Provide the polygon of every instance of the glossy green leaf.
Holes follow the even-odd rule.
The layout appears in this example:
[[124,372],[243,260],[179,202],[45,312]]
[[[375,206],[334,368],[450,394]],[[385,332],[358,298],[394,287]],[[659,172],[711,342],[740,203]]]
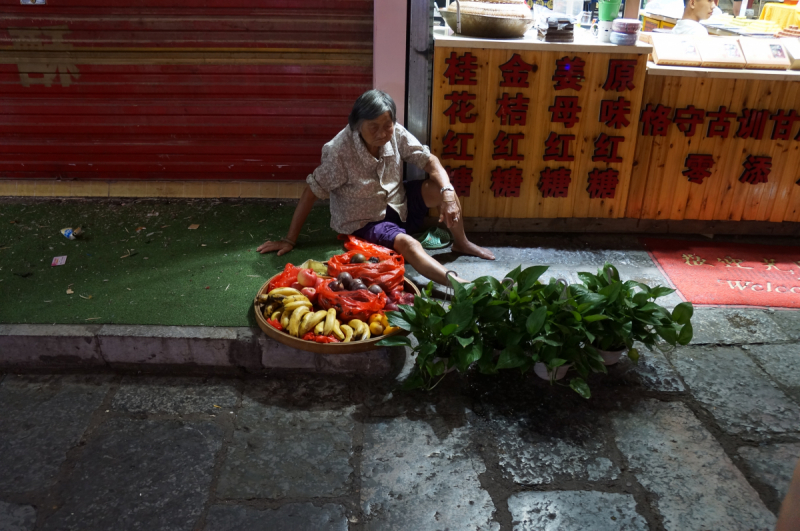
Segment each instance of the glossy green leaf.
[[412,326],[400,313],[396,312],[390,312],[386,314],[389,322],[392,326],[396,326],[402,329],[407,331],[411,331]]
[[650,290],[650,295],[655,298],[659,298],[670,294],[675,292],[675,289],[670,288],[661,286],[656,286]]
[[693,307],[691,303],[687,302],[684,302],[677,305],[674,309],[672,313],[672,319],[680,324],[685,324],[689,323],[691,318],[693,314]]
[[606,315],[600,314],[595,314],[593,315],[583,316],[583,320],[588,323],[610,319],[610,317]]
[[526,321],[526,328],[528,333],[532,336],[537,334],[541,329],[546,319],[547,313],[547,308],[544,306],[540,306],[533,311],[528,317]]
[[693,337],[693,328],[690,321],[682,327],[678,336],[678,340],[677,340],[680,345],[685,345],[689,344]]
[[404,346],[410,346],[411,342],[409,338],[405,336],[390,336],[376,343],[377,346],[385,347]]
[[520,367],[525,363],[525,358],[521,348],[517,347],[509,347],[501,351],[496,367],[498,369],[504,369]]
[[591,398],[591,392],[588,385],[586,383],[582,378],[574,378],[570,380],[570,388],[576,392],[582,397],[586,399]]
[[454,323],[450,323],[452,324],[445,325],[441,330],[441,334],[444,336],[448,336],[454,333],[459,328],[458,324]]
[[472,336],[466,338],[458,336],[456,336],[456,339],[462,347],[466,347],[471,344],[472,344],[475,338]]

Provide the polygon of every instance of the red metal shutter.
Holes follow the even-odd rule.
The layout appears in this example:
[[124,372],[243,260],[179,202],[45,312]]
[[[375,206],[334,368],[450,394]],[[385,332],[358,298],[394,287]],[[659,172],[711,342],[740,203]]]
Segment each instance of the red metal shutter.
[[346,125],[352,102],[372,84],[373,0],[177,0],[170,2],[151,0],[47,0],[47,5],[20,5],[20,0],[0,0],[0,178],[200,180],[302,180],[319,164],[321,147]]

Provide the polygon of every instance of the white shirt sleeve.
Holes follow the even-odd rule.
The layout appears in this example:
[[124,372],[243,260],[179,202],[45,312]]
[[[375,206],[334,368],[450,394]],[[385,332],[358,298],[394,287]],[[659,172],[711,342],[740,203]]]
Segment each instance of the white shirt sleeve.
[[696,36],[708,36],[708,31],[703,25],[696,21],[685,19],[680,19],[672,30],[672,34],[678,34]]

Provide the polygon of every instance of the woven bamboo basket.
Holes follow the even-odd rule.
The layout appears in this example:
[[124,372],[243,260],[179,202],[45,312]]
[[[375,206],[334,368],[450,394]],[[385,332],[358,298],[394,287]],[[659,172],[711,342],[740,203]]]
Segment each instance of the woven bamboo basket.
[[[254,299],[254,312],[259,326],[265,334],[276,341],[292,348],[322,354],[342,354],[364,352],[377,349],[376,344],[382,339],[396,335],[408,335],[407,331],[401,330],[385,335],[371,338],[367,340],[344,343],[331,343],[323,344],[300,339],[278,330],[268,324],[263,316],[257,296],[267,292],[268,284],[279,275],[275,275],[262,285]],[[404,291],[420,295],[419,289],[410,281],[404,277]]]

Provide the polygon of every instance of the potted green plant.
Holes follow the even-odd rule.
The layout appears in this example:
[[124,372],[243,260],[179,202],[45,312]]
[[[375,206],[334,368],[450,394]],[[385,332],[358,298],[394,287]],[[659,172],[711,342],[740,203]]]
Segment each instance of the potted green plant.
[[[443,304],[431,297],[431,283],[415,301],[414,306],[399,305],[399,311],[386,313],[390,323],[412,333],[419,343],[412,349],[416,355],[415,367],[404,387],[432,389],[453,366],[463,373],[473,363],[481,373],[493,374],[502,369],[519,369],[522,373],[532,368],[554,382],[559,372],[565,372],[565,368],[574,367],[580,375],[570,380],[570,387],[587,399],[591,395],[584,378],[591,372],[604,372],[605,368],[600,357],[590,344],[594,339],[586,325],[603,316],[591,314],[594,305],[580,303],[572,297],[565,283],[552,280],[547,285],[538,281],[548,266],[534,266],[522,270],[519,266],[507,274],[502,282],[487,275],[465,285],[452,281],[453,296],[450,304]],[[393,337],[379,342],[379,346],[413,345],[407,337]]]
[[625,351],[634,362],[638,362],[639,352],[633,345],[636,341],[643,343],[650,350],[659,347],[659,339],[672,346],[689,344],[693,336],[691,321],[693,308],[690,302],[679,303],[671,313],[654,300],[672,293],[674,289],[662,286],[651,287],[633,280],[623,282],[616,267],[606,263],[596,275],[586,272],[577,273],[582,283],[569,287],[576,301],[583,304],[591,304],[592,311],[604,317],[590,322],[589,331],[593,338],[592,345],[604,359],[606,366],[616,363]]
[[398,305],[399,310],[387,312],[387,318],[392,326],[397,326],[412,333],[418,342],[414,347],[408,337],[398,336],[389,337],[377,343],[378,346],[409,346],[415,354],[415,367],[404,383],[404,389],[422,388],[431,391],[453,367],[463,372],[473,363],[479,360],[483,354],[483,345],[472,303],[467,300],[452,301],[448,306],[432,297],[433,284],[429,283],[419,296],[415,296],[414,305]]

